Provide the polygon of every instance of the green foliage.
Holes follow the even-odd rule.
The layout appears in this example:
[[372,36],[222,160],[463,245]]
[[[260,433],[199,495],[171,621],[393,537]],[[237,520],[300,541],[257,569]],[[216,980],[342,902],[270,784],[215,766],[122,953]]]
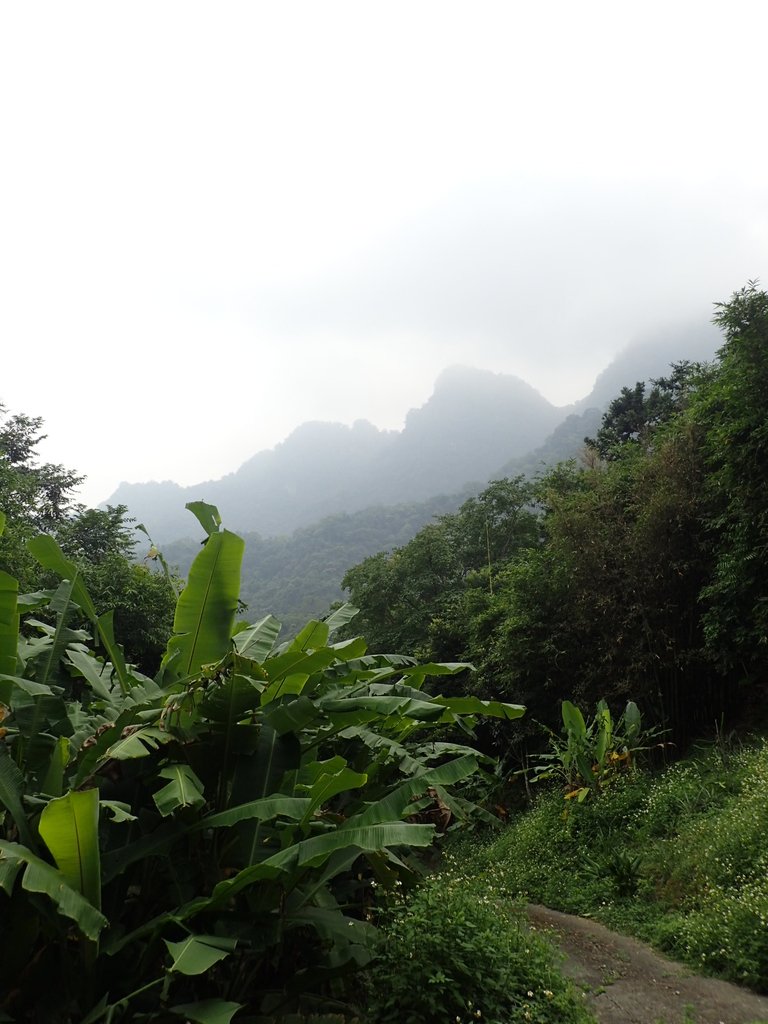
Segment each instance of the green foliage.
[[562,977],[556,965],[556,954],[547,942],[527,929],[510,905],[502,872],[497,870],[478,878],[454,868],[423,884],[414,895],[395,905],[388,913],[378,956],[371,968],[368,1001],[370,1020],[379,1024],[434,1024],[448,1020],[471,1024],[477,1021],[502,1024],[515,1019],[544,1024],[587,1024],[591,1020],[578,993]]
[[[154,680],[127,662],[112,629],[111,616],[96,606],[77,566],[49,535],[29,542],[43,566],[66,577],[56,591],[19,599],[9,584],[3,606],[32,607],[52,620],[5,614],[6,640],[19,640],[12,672],[0,677],[0,703],[4,717],[0,739],[0,907],[15,941],[0,941],[0,1008],[19,1022],[156,1019],[171,1011],[201,1021],[229,1019],[240,1006],[276,1018],[348,996],[346,978],[369,962],[375,930],[365,917],[373,880],[389,885],[415,876],[414,850],[431,845],[436,826],[423,820],[431,808],[466,817],[473,807],[461,794],[481,759],[471,748],[428,740],[420,734],[459,724],[468,735],[478,714],[514,721],[524,710],[515,705],[424,692],[427,677],[449,679],[467,666],[417,663],[407,656],[368,655],[361,637],[336,642],[330,634],[352,618],[352,609],[340,608],[325,621],[311,621],[295,638],[279,643],[279,625],[270,616],[234,632],[242,541],[221,528],[215,509],[196,507],[210,532],[177,605],[173,634]],[[90,649],[88,632],[73,625],[83,611],[97,638],[101,653]]]
[[532,487],[521,479],[494,481],[478,497],[467,500],[455,514],[441,516],[438,521],[422,529],[412,541],[393,552],[375,555],[348,572],[341,584],[350,591],[352,602],[361,609],[361,623],[375,650],[399,649],[433,658],[465,656],[468,651],[467,634],[468,620],[492,602],[495,578],[512,556],[539,542],[539,524],[532,507]]
[[704,627],[708,650],[726,671],[734,669],[761,678],[762,647],[768,637],[768,600],[763,569],[767,553],[768,502],[766,498],[768,479],[768,429],[765,412],[768,389],[768,294],[752,283],[733,295],[729,303],[717,303],[715,321],[724,330],[725,342],[720,351],[718,371],[710,388],[697,397],[696,414],[705,429],[703,446],[707,464],[708,527],[713,542],[713,565],[710,579],[702,594],[705,604]]
[[6,530],[0,532],[0,570],[18,580],[21,592],[45,590],[55,585],[57,576],[33,558],[26,544],[42,530],[54,535],[65,557],[75,565],[98,607],[114,609],[116,627],[130,656],[147,672],[157,663],[171,631],[175,598],[172,583],[135,561],[133,552],[135,541],[125,505],[92,510],[74,504],[73,493],[83,478],[60,466],[38,463],[35,449],[44,438],[41,419],[16,414],[0,422],[0,506],[8,518]]
[[587,723],[578,707],[565,699],[561,710],[565,736],[564,740],[553,733],[549,736],[551,753],[538,755],[532,768],[533,781],[557,778],[565,785],[565,800],[576,799],[580,804],[590,793],[597,794],[613,782],[620,773],[631,768],[635,757],[646,738],[641,731],[641,716],[636,704],[630,700],[619,719],[615,723],[605,700],[599,700],[594,718]]
[[[316,523],[282,536],[262,536],[256,533],[245,533],[246,549],[243,560],[241,598],[250,609],[270,608],[289,632],[297,632],[306,621],[344,598],[340,581],[349,569],[375,553],[405,545],[415,534],[435,517],[455,510],[466,495],[437,496],[426,502],[374,507],[327,516]],[[198,541],[186,540],[164,545],[164,552],[171,565],[177,566],[184,577],[199,548]]]
[[585,438],[585,443],[597,452],[602,459],[610,460],[625,457],[631,446],[650,446],[658,427],[674,419],[680,412],[702,375],[704,369],[700,364],[685,361],[672,364],[670,376],[651,380],[651,387],[648,392],[643,381],[636,382],[633,388],[623,387],[619,396],[611,402],[595,438]]
[[642,770],[622,776],[611,787],[563,817],[562,800],[557,792],[544,793],[530,812],[521,815],[480,855],[479,869],[502,872],[507,888],[514,894],[564,910],[595,917],[641,935],[690,965],[763,990],[768,989],[768,946],[765,923],[768,919],[768,857],[764,846],[768,822],[765,794],[768,783],[768,746],[761,744],[732,753],[725,763],[716,748],[678,764],[655,777]]
[[[624,387],[606,413],[580,464],[562,464],[542,474],[535,484],[500,480],[453,515],[441,518],[395,552],[372,556],[344,576],[376,649],[400,649],[434,658],[462,657],[477,666],[476,676],[458,682],[482,696],[522,700],[532,712],[515,739],[530,744],[533,718],[554,728],[557,705],[566,694],[588,707],[605,695],[613,706],[638,699],[650,722],[670,730],[670,739],[682,749],[724,717],[729,725],[765,714],[764,648],[768,638],[768,592],[763,567],[768,556],[768,466],[765,409],[768,385],[768,294],[751,284],[717,307],[715,320],[726,339],[713,366],[678,362],[665,377]],[[510,735],[487,729],[484,736],[502,749],[510,743]],[[747,680],[751,691],[738,689]]]

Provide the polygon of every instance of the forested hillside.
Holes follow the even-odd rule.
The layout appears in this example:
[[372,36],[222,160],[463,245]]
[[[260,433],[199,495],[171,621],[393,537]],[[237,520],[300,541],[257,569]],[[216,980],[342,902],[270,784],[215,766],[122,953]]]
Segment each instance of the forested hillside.
[[402,649],[429,657],[458,657],[475,663],[478,672],[466,682],[474,692],[518,699],[530,708],[524,728],[532,731],[534,718],[556,725],[558,701],[567,695],[588,707],[601,698],[639,701],[656,723],[672,728],[677,744],[712,728],[716,722],[745,720],[763,713],[765,644],[768,640],[768,587],[765,572],[768,518],[765,408],[768,391],[768,295],[751,285],[717,308],[716,321],[725,339],[714,364],[681,363],[651,385],[626,386],[610,406],[599,430],[587,442],[587,461],[560,464],[536,480],[499,480],[456,512],[425,528],[403,548],[371,557],[347,573],[344,583],[361,612],[364,630],[377,650]]
[[437,495],[458,492],[472,481],[478,487],[508,458],[526,453],[543,442],[564,414],[517,377],[464,368],[446,370],[436,382],[434,393],[421,408],[409,411],[403,431],[380,431],[364,420],[347,427],[337,423],[304,423],[273,450],[258,453],[230,476],[186,488],[170,483],[122,485],[109,500],[111,505],[125,504],[133,516],[145,523],[156,540],[163,543],[190,535],[190,524],[183,512],[185,501],[205,499],[216,504],[234,529],[266,535],[283,535],[339,512],[352,513],[371,506],[422,502]]
[[[379,506],[352,513],[338,513],[286,536],[266,537],[253,533],[245,533],[246,549],[243,561],[241,597],[251,616],[259,616],[269,611],[279,618],[287,632],[298,629],[308,618],[326,613],[333,603],[343,599],[342,578],[350,567],[374,552],[406,544],[422,527],[437,516],[453,511],[466,495],[436,497],[427,502],[393,506]],[[184,577],[200,547],[199,541],[186,540],[164,545],[163,551],[167,561]]]
[[[454,1019],[589,1024],[584,1002],[558,971],[546,942],[524,930],[514,915],[514,898],[534,896],[634,927],[678,954],[735,978],[766,986],[764,814],[765,747],[731,758],[725,728],[764,725],[768,584],[763,570],[768,542],[768,294],[751,284],[716,309],[724,342],[713,364],[677,361],[662,378],[623,387],[584,444],[585,458],[558,464],[539,476],[496,479],[477,495],[331,518],[298,534],[288,595],[275,567],[290,560],[290,543],[250,537],[255,568],[275,588],[268,598],[314,601],[311,573],[330,575],[347,556],[405,527],[400,546],[364,559],[343,577],[354,601],[284,637],[268,608],[242,610],[244,543],[204,501],[189,504],[204,536],[181,588],[154,547],[147,554],[165,573],[132,559],[133,533],[124,506],[87,511],[71,501],[77,475],[37,460],[41,421],[20,415],[5,418],[0,429],[0,853],[0,1013],[21,1024],[186,1019],[205,1024],[241,1019],[306,1021],[321,1010],[333,1024],[444,1021],[446,1005]],[[715,731],[717,754],[653,780],[636,769],[650,743],[674,760],[693,739]],[[456,846],[447,870],[424,885],[429,850],[440,830],[469,829],[472,854]],[[554,780],[555,788],[479,857],[476,836]],[[590,422],[574,414],[565,436]],[[542,753],[542,725],[549,726],[550,753]]]
[[[133,517],[146,525],[156,542],[164,544],[194,535],[194,523],[184,511],[185,502],[197,499],[215,503],[232,528],[264,537],[284,536],[334,514],[351,514],[376,506],[414,505],[441,495],[467,496],[498,476],[538,472],[541,466],[574,456],[581,447],[584,434],[593,432],[603,411],[623,385],[662,374],[672,359],[707,359],[714,353],[716,342],[707,330],[685,331],[672,329],[660,337],[642,338],[619,353],[597,379],[591,393],[572,406],[556,408],[525,382],[512,376],[464,367],[452,367],[441,374],[427,403],[408,413],[403,431],[380,431],[362,419],[349,427],[336,423],[304,423],[274,449],[258,452],[231,475],[183,488],[174,482],[122,484],[107,502],[113,506],[125,505]],[[397,542],[397,529],[383,547]]]

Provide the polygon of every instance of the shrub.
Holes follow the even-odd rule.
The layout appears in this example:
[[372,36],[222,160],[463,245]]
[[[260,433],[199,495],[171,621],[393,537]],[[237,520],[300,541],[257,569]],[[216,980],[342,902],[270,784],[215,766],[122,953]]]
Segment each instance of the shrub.
[[474,878],[454,871],[429,880],[411,897],[389,911],[378,956],[370,973],[370,1020],[379,1024],[430,1024],[440,1022],[504,1024],[512,1020],[548,1024],[585,1024],[592,1019],[570,983],[565,981],[556,966],[556,953],[546,940],[530,932],[512,910],[501,868]]

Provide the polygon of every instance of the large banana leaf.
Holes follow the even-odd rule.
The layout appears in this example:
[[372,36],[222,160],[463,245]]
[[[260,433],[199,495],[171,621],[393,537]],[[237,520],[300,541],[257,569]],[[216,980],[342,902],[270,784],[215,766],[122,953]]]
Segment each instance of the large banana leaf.
[[289,650],[305,652],[325,647],[328,641],[330,630],[328,623],[316,620],[310,620],[289,644]]
[[211,535],[191,566],[187,583],[178,600],[174,622],[174,634],[169,641],[163,663],[166,678],[184,678],[194,675],[205,665],[219,662],[231,648],[231,637],[239,598],[241,565],[244,548],[244,540],[227,530]]
[[269,615],[234,636],[234,643],[238,653],[260,664],[266,659],[273,649],[281,628],[280,622],[271,615]]
[[516,720],[525,714],[525,706],[497,701],[483,700],[474,696],[456,697],[448,698],[440,696],[433,698],[434,703],[444,707],[454,714],[465,715],[481,715],[509,720]]
[[202,935],[200,936],[188,936],[180,942],[164,941],[173,960],[169,970],[192,976],[202,974],[215,964],[226,957],[236,948],[237,940],[216,936]]
[[24,780],[21,772],[7,751],[4,743],[0,743],[0,804],[9,811],[15,823],[22,841],[28,846],[34,847],[34,842],[28,824],[22,801]]
[[67,620],[72,610],[74,582],[70,580],[64,580],[59,586],[50,603],[50,610],[56,614],[56,623],[51,642],[44,654],[37,660],[35,673],[36,681],[42,684],[49,684],[55,682],[60,663],[69,644],[80,637],[67,626]]
[[423,772],[404,782],[393,791],[345,823],[343,830],[399,819],[404,814],[414,797],[424,794],[429,787],[452,785],[470,776],[477,770],[478,764],[477,757],[473,755],[465,755],[445,764]]
[[[263,861],[242,870],[234,878],[220,882],[214,888],[210,902],[219,905],[226,902],[242,890],[263,879],[272,879],[281,874],[292,873],[304,868],[321,866],[336,851],[355,848],[360,852],[376,852],[399,846],[423,847],[431,845],[434,835],[434,826],[393,821],[387,821],[370,824],[354,825],[349,823],[343,828],[305,839],[282,850]],[[199,901],[189,908],[194,913],[208,906],[208,901]]]
[[242,1008],[244,1004],[213,998],[192,1003],[175,1005],[168,1008],[169,1012],[183,1017],[185,1021],[191,1021],[195,1024],[230,1024],[232,1018],[237,1011]]
[[4,571],[0,571],[0,673],[11,675],[16,673],[19,627],[19,617],[17,605],[18,589],[18,581]]
[[27,548],[42,566],[57,574],[60,578],[72,582],[72,597],[92,622],[105,649],[114,667],[122,690],[126,694],[132,685],[132,680],[126,668],[122,652],[115,640],[112,628],[111,612],[100,618],[75,564],[66,558],[55,540],[49,535],[40,535],[28,541]]
[[185,507],[194,514],[205,531],[209,536],[220,531],[222,523],[221,517],[217,507],[202,501],[194,501],[186,504]]
[[98,910],[101,904],[101,880],[98,832],[99,796],[96,789],[82,791],[73,791],[58,799],[51,800],[42,812],[38,828],[41,837],[47,845],[68,885],[79,892]]
[[188,764],[180,763],[165,766],[158,773],[159,778],[169,779],[168,784],[152,796],[161,816],[166,817],[179,808],[196,807],[202,806],[205,802],[203,783]]
[[351,769],[342,757],[336,756],[324,762],[312,762],[303,766],[296,776],[296,788],[307,792],[310,797],[310,803],[301,822],[302,827],[306,826],[313,813],[335,796],[343,792],[362,787],[368,782],[368,774],[358,773]]
[[111,668],[110,663],[105,664],[101,662],[91,654],[84,651],[70,648],[67,652],[68,662],[76,669],[78,674],[85,680],[97,696],[108,702],[112,700],[111,683]]
[[87,938],[96,941],[101,931],[108,923],[107,919],[75,888],[68,884],[62,873],[35,855],[27,848],[18,844],[0,841],[0,887],[11,896],[16,875],[24,868],[21,885],[26,891],[46,895],[55,903],[59,913],[73,920]]
[[[252,754],[239,757],[234,772],[231,800],[233,805],[262,800],[278,792],[281,780],[287,771],[295,769],[299,764],[301,753],[300,743],[292,733],[280,735],[263,723],[259,731],[256,748]],[[237,829],[239,850],[243,863],[247,865],[257,862],[263,833],[261,822],[257,817],[255,821],[244,821]]]
[[333,611],[324,621],[330,633],[347,624],[359,613],[359,610],[350,603],[346,602]]
[[311,803],[310,797],[293,797],[277,795],[258,799],[233,807],[228,810],[208,815],[191,827],[190,831],[202,830],[210,828],[228,827],[249,820],[267,821],[278,816],[298,821],[304,816]]

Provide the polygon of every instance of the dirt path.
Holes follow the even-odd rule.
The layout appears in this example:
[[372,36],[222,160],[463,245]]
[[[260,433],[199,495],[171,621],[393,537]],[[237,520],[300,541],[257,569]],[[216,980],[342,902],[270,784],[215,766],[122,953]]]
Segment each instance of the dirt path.
[[600,1024],[761,1024],[768,1024],[768,999],[723,981],[697,976],[685,967],[665,958],[640,941],[614,933],[599,923],[565,914],[532,904],[527,910],[533,928],[550,930],[566,957],[562,970],[588,991],[587,999]]

